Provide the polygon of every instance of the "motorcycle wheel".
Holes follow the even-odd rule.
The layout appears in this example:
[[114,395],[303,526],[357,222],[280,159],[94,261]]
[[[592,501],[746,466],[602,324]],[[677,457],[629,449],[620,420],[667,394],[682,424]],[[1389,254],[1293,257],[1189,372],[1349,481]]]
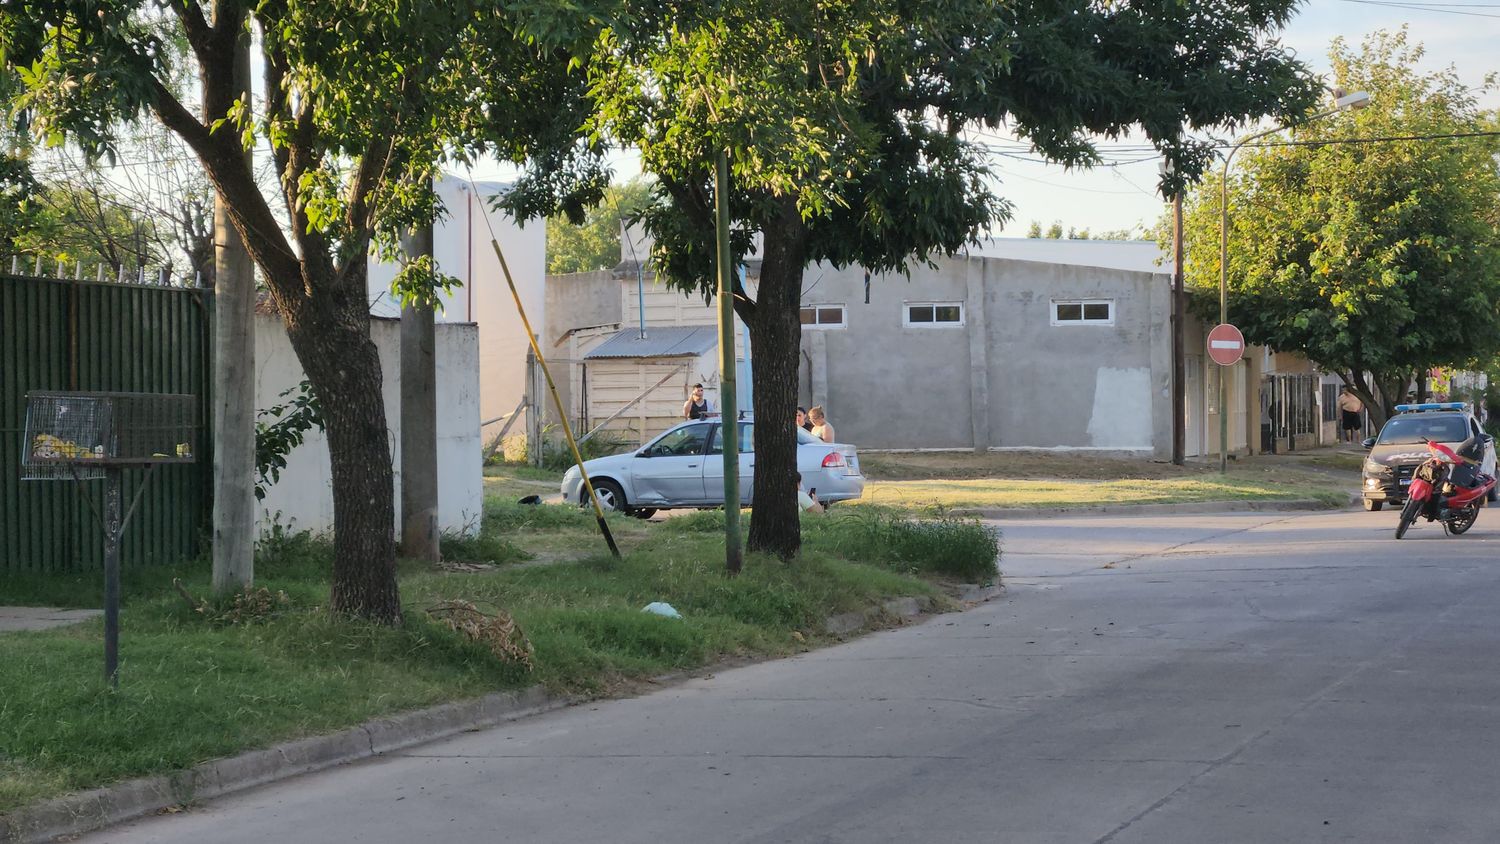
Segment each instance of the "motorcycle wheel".
[[1414,499],[1409,499],[1403,507],[1395,533],[1395,538],[1399,540],[1403,537],[1409,527],[1415,520],[1424,502]]
[[1472,527],[1477,519],[1478,511],[1477,506],[1469,506],[1448,521],[1447,526],[1450,532],[1456,535],[1462,534]]

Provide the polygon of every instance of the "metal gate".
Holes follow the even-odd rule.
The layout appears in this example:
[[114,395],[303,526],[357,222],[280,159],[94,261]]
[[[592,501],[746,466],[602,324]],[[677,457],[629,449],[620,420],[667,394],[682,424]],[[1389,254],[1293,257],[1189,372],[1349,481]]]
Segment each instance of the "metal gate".
[[1317,405],[1316,396],[1317,378],[1309,375],[1268,375],[1263,377],[1260,392],[1262,435],[1262,453],[1276,453],[1281,450],[1296,451],[1301,441],[1301,447],[1306,448],[1316,445]]
[[[125,566],[174,561],[197,555],[210,512],[212,460],[208,452],[211,389],[209,291],[191,288],[0,275],[0,575],[98,570],[103,566],[98,524],[72,482],[21,481],[26,393],[33,390],[64,390],[190,393],[197,396],[201,460],[197,464],[161,467],[145,491],[121,554]],[[144,473],[135,469],[125,473],[124,495],[132,496]],[[97,499],[97,482],[85,481],[84,489]]]

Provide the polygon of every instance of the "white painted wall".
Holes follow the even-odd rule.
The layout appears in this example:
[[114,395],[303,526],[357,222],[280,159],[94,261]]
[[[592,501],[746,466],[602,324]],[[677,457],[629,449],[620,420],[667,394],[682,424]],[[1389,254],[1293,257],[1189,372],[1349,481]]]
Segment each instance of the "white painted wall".
[[[491,182],[470,183],[464,178],[445,176],[435,185],[446,214],[434,227],[434,256],[440,271],[460,279],[464,285],[445,295],[438,321],[448,323],[474,322],[480,327],[478,353],[481,419],[491,419],[512,412],[524,394],[526,377],[525,360],[529,345],[522,322],[491,242],[492,236],[499,243],[533,329],[540,333],[545,323],[545,223],[539,220],[521,227],[513,218],[490,209],[490,201],[510,188],[508,184]],[[370,261],[368,287],[372,316],[397,317],[400,310],[388,291],[398,267]]]
[[[483,497],[479,413],[478,328],[472,324],[440,323],[436,329],[439,489],[439,525],[442,532],[478,532]],[[271,487],[258,507],[258,531],[265,531],[274,520],[317,533],[331,532],[334,521],[330,466],[326,440],[322,432],[310,432],[303,444],[292,451],[278,483]],[[281,403],[280,394],[306,378],[278,316],[257,313],[255,326],[256,360],[256,408],[263,409]],[[383,394],[389,433],[389,455],[395,471],[395,530],[399,535],[401,478],[399,470],[399,322],[386,319],[371,319],[371,336],[379,352],[383,378]]]

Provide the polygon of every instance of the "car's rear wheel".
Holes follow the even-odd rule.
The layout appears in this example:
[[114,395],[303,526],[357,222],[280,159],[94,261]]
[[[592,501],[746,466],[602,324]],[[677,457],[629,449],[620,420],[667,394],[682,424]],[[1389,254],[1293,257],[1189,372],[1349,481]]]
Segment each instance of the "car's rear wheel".
[[633,517],[644,520],[653,517],[658,511],[654,508],[641,508],[631,510],[630,513]]
[[1384,504],[1384,501],[1365,499],[1363,502],[1364,510],[1371,512],[1377,512],[1381,510]]
[[1486,502],[1493,503],[1500,499],[1500,483],[1492,487],[1486,494]]

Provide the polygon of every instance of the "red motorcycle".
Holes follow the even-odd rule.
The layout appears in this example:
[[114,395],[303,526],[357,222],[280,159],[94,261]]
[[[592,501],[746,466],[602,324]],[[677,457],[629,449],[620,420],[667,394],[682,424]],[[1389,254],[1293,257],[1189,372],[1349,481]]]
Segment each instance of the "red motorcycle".
[[1425,439],[1430,456],[1415,469],[1408,490],[1408,498],[1402,510],[1394,536],[1400,540],[1414,521],[1420,516],[1441,522],[1446,532],[1462,535],[1473,525],[1490,489],[1496,485],[1496,479],[1477,470],[1478,461],[1465,454],[1483,448],[1478,437],[1471,437],[1454,450],[1440,443]]

